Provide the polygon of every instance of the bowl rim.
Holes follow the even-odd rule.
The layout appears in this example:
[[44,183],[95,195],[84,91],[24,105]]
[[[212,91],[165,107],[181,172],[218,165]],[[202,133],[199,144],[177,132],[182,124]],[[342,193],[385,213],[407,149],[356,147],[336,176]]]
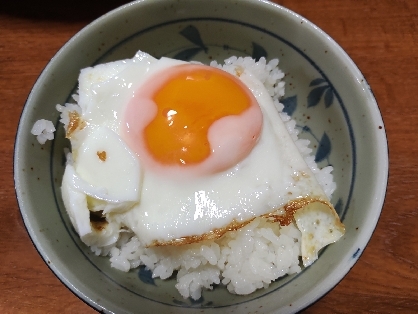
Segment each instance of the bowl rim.
[[[316,302],[323,296],[332,290],[348,273],[355,264],[363,252],[376,229],[379,218],[384,205],[387,188],[389,173],[389,155],[387,138],[383,120],[378,104],[372,90],[358,67],[341,46],[325,32],[307,19],[291,10],[278,4],[264,0],[239,0],[242,2],[251,2],[267,6],[272,10],[280,11],[294,19],[301,20],[309,27],[310,31],[317,33],[325,41],[332,45],[332,49],[338,53],[340,58],[350,65],[350,73],[355,74],[356,77],[363,77],[366,88],[365,91],[368,97],[367,104],[372,112],[371,116],[382,127],[379,132],[377,147],[380,153],[379,166],[378,166],[381,184],[378,189],[377,201],[373,207],[376,214],[370,222],[370,228],[362,232],[362,237],[358,236],[356,241],[363,249],[358,248],[353,257],[352,263],[348,263],[343,267],[339,265],[340,274],[334,277],[331,284],[328,284],[318,292],[305,295],[305,301],[299,300],[292,305],[294,309],[301,310]],[[104,308],[92,300],[84,293],[76,288],[54,265],[47,262],[47,255],[28,219],[24,205],[21,200],[20,188],[21,184],[20,177],[18,171],[20,163],[19,156],[22,145],[20,139],[20,135],[23,131],[24,124],[33,96],[40,87],[48,72],[52,66],[63,52],[67,50],[69,46],[77,44],[78,38],[88,35],[91,29],[105,23],[110,18],[115,18],[131,7],[145,3],[151,2],[153,0],[137,0],[114,9],[96,19],[85,26],[67,41],[55,54],[40,73],[27,98],[21,113],[15,137],[14,148],[13,165],[15,192],[20,213],[26,229],[35,248],[45,263],[52,271],[59,280],[75,295],[85,303],[98,310],[110,311]]]

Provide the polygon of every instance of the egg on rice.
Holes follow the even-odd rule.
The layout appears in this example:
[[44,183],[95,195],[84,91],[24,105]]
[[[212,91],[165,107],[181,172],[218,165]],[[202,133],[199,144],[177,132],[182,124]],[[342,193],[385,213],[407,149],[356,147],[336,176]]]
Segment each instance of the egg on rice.
[[[202,288],[212,289],[213,284],[223,283],[231,293],[246,294],[267,286],[280,276],[297,272],[315,261],[321,248],[338,240],[344,233],[344,227],[329,200],[336,187],[332,179],[332,166],[318,169],[308,147],[309,141],[298,139],[295,124],[283,111],[279,99],[284,93],[283,73],[278,69],[278,60],[253,59],[231,57],[221,65],[214,62],[209,66],[166,58],[156,59],[140,50],[133,58],[99,65],[81,70],[75,104],[57,105],[71,146],[62,183],[63,201],[72,223],[83,242],[99,255],[109,256],[112,267],[125,271],[144,265],[153,272],[153,277],[165,279],[177,273],[177,288],[184,298],[200,299]],[[38,127],[35,133],[42,134]]]

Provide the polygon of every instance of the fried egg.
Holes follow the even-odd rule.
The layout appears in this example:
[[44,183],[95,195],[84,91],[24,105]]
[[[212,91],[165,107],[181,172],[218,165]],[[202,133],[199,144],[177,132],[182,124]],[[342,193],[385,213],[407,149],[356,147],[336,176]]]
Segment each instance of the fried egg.
[[132,230],[145,246],[180,245],[218,238],[229,231],[239,229],[257,217],[264,217],[286,225],[294,220],[302,234],[302,256],[305,267],[313,262],[322,247],[339,239],[344,234],[344,228],[328,198],[300,153],[274,105],[270,94],[256,76],[244,68],[235,68],[232,74],[213,67],[166,58],[156,59],[143,52],[138,52],[134,58],[100,65],[82,70],[79,79],[78,106],[59,107],[72,147],[72,156],[66,167],[62,185],[63,201],[76,230],[87,245],[100,247],[115,244],[122,230]]

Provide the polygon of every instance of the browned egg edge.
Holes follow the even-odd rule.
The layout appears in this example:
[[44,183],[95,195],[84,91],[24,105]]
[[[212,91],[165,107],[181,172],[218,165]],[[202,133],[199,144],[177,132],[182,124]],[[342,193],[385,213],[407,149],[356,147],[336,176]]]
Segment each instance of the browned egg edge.
[[107,157],[107,155],[106,151],[97,151],[97,153],[96,153],[99,159],[103,162],[105,162]]
[[80,114],[76,111],[72,111],[70,112],[69,113],[69,121],[66,132],[66,138],[70,139],[72,135],[75,131],[83,129],[86,125],[86,123],[82,118],[81,120]]
[[[312,203],[319,202],[329,207],[339,221],[339,218],[333,206],[329,202],[319,198],[310,198],[306,197],[304,198],[300,198],[291,201],[282,207],[273,211],[273,212],[262,215],[259,217],[265,218],[269,221],[274,223],[277,222],[282,226],[289,225],[294,219],[294,213],[298,210]],[[238,222],[234,219],[230,224],[225,227],[212,230],[210,232],[199,235],[193,235],[167,241],[159,241],[155,240],[149,245],[146,247],[171,246],[177,246],[196,243],[206,240],[215,240],[220,238],[228,232],[238,230],[251,222],[257,217],[255,217],[243,222]],[[283,209],[285,213],[281,214],[277,213]]]
[[108,224],[108,222],[103,214],[103,211],[99,211],[93,212],[95,211],[89,211],[90,224],[93,229],[99,232],[100,232],[106,228]]

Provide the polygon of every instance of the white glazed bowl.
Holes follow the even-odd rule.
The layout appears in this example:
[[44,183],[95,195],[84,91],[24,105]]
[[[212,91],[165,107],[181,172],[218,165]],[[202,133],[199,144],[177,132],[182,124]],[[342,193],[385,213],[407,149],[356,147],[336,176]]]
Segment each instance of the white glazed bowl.
[[[15,180],[17,197],[24,222],[36,248],[51,269],[69,289],[94,308],[101,311],[121,313],[136,312],[206,313],[295,312],[311,304],[335,286],[353,266],[365,248],[377,223],[385,196],[388,170],[387,144],[382,119],[370,88],[357,67],[347,55],[330,37],[304,18],[282,7],[265,1],[209,0],[146,0],[131,3],[112,11],[90,24],[71,39],[55,56],[42,73],[29,96],[21,117],[15,145]],[[249,55],[255,57],[280,58],[280,68],[286,73],[286,94],[283,100],[287,111],[297,122],[302,137],[310,139],[319,165],[333,165],[335,180],[338,186],[332,200],[346,228],[346,235],[338,242],[323,250],[318,261],[297,275],[287,276],[248,296],[230,295],[222,285],[205,292],[199,301],[183,300],[174,287],[175,279],[164,281],[150,279],[143,269],[126,273],[111,269],[107,258],[95,256],[78,238],[65,212],[59,190],[64,165],[63,150],[68,144],[59,125],[55,104],[65,104],[76,89],[80,69],[100,63],[131,57],[140,49],[158,57],[165,56],[199,60],[207,63],[213,59],[220,61],[231,55]],[[54,121],[58,128],[55,140],[41,147],[29,131],[34,122],[42,118]]]

